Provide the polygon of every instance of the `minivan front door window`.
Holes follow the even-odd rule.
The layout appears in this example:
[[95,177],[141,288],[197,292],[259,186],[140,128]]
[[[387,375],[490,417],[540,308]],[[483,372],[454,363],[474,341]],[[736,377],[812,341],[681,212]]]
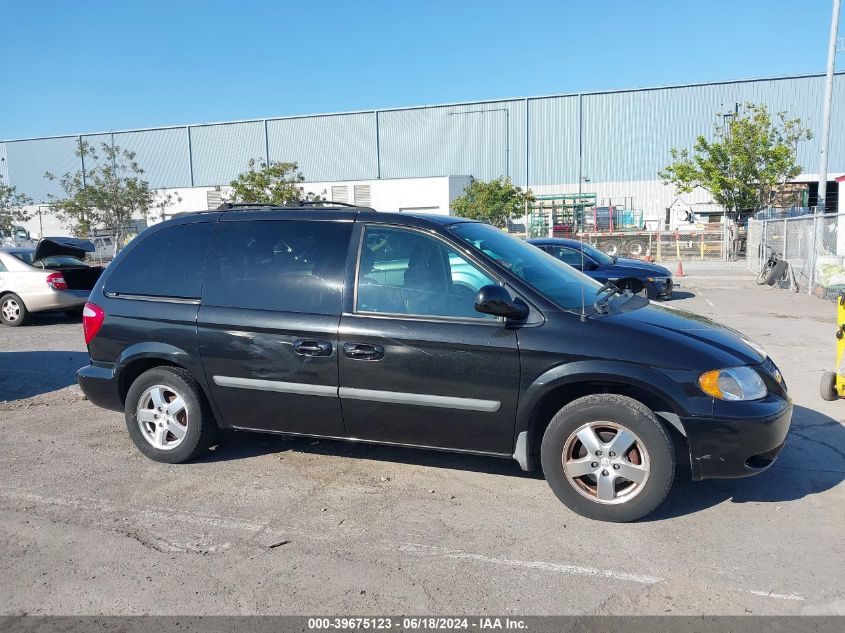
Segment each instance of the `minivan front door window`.
[[372,225],[366,228],[359,259],[356,301],[356,312],[464,318],[496,319],[490,315],[481,314],[474,309],[475,296],[480,288],[496,282],[478,267],[442,241],[418,231]]

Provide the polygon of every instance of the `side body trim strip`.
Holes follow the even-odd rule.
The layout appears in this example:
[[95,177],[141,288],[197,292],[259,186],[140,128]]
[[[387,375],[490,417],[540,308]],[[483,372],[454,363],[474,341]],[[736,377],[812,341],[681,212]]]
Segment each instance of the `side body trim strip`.
[[500,401],[421,394],[340,387],[339,394],[341,398],[391,403],[477,411],[488,412],[497,412],[501,406]]
[[352,388],[244,378],[214,375],[213,382],[220,386],[287,393],[379,402],[485,412],[491,413],[500,410],[501,401],[399,392]]
[[214,375],[213,379],[216,385],[227,387],[251,389],[256,390],[319,396],[337,397],[337,387],[333,386],[265,380]]

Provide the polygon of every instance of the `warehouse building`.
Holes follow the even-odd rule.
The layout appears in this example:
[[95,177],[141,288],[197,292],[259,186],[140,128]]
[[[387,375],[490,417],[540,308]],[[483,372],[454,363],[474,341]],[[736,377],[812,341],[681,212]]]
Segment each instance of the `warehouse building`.
[[[596,204],[638,210],[646,225],[676,226],[693,215],[706,221],[721,212],[704,191],[678,197],[656,175],[670,160],[670,147],[691,147],[698,134],[712,134],[714,123],[731,117],[744,102],[765,103],[772,111],[799,117],[814,131],[814,139],[798,145],[798,159],[805,172],[795,180],[807,184],[806,206],[815,204],[824,75],[808,75],[666,87],[519,98],[451,104],[120,131],[0,141],[0,174],[11,184],[34,199],[43,212],[50,194],[60,195],[59,185],[44,178],[44,173],[64,174],[85,168],[75,153],[81,142],[113,144],[134,151],[152,186],[175,191],[182,200],[170,212],[214,208],[229,182],[247,168],[248,159],[297,162],[306,180],[305,189],[338,201],[372,206],[376,209],[448,213],[450,201],[460,194],[471,178],[488,179],[505,176],[540,195],[594,195]],[[845,183],[835,181],[845,173],[845,74],[835,75],[829,166],[828,208],[845,212]],[[34,234],[64,233],[51,215],[40,212],[27,226]]]

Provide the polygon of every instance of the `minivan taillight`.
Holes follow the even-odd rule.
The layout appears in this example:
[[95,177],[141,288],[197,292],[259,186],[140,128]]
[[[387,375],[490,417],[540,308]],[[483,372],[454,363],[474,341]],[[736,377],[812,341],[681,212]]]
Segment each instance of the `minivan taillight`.
[[68,285],[61,272],[55,272],[48,275],[46,279],[46,283],[55,290],[60,290],[60,291],[68,289]]
[[105,314],[102,308],[93,303],[87,302],[84,307],[82,314],[82,320],[84,336],[86,345],[95,337],[104,322]]

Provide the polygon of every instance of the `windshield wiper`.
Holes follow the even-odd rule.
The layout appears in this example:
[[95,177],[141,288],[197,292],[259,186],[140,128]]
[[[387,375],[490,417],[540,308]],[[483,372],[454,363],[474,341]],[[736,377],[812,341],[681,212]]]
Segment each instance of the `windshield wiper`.
[[611,282],[607,282],[600,287],[596,292],[597,298],[594,303],[594,307],[599,314],[603,315],[608,313],[608,304],[611,298],[617,295],[622,299],[622,303],[626,302],[635,295],[629,290],[622,290],[617,286]]
[[622,292],[615,284],[608,282],[596,290],[596,299],[594,303],[594,307],[599,314],[605,314],[610,298]]

